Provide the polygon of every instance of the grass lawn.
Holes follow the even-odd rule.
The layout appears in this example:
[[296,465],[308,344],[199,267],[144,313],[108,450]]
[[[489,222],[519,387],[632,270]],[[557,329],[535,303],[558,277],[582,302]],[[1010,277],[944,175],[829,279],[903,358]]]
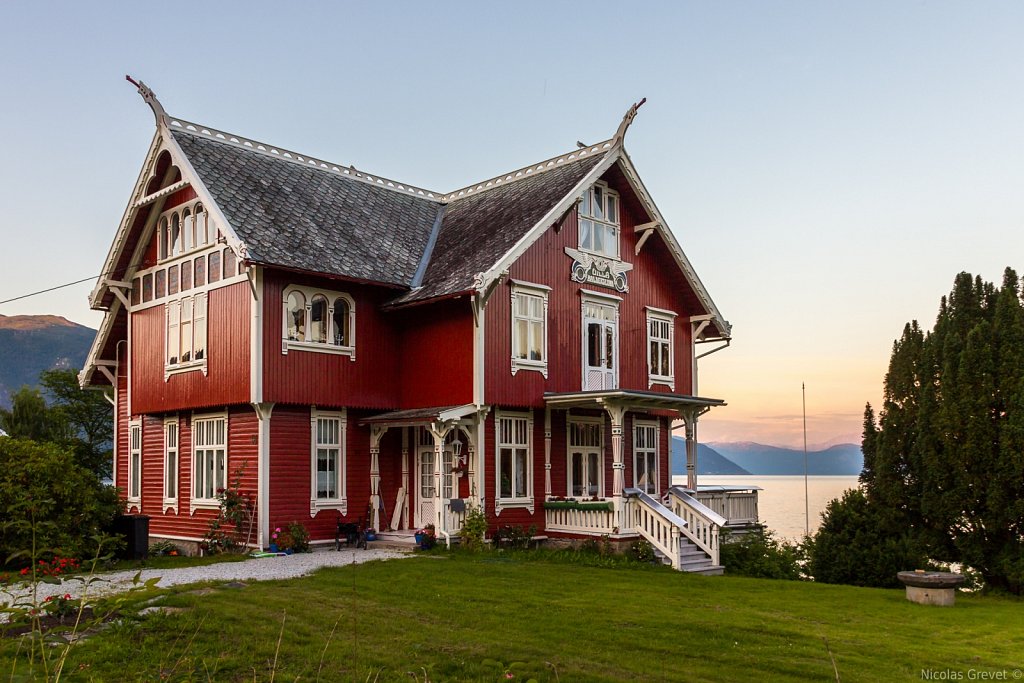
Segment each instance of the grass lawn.
[[[492,553],[442,555],[321,570],[313,577],[196,592],[183,589],[166,595],[161,604],[185,608],[181,612],[123,619],[72,649],[66,670],[70,680],[170,680],[277,681],[504,680],[510,664],[514,680],[607,681],[711,681],[836,680],[832,657],[842,681],[921,681],[923,672],[952,672],[967,681],[971,672],[1004,673],[1012,681],[1014,669],[1024,667],[1024,604],[1014,598],[960,595],[954,608],[926,607],[906,602],[902,590],[884,590],[728,577],[701,577],[661,569],[605,568],[508,557]],[[10,672],[15,643],[0,643],[0,672]]]

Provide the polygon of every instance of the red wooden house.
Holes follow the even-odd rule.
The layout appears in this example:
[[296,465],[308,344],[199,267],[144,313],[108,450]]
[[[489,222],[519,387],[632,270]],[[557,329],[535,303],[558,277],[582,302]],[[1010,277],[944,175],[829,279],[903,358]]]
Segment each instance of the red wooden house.
[[[218,508],[217,491],[236,479],[257,503],[257,545],[267,546],[271,528],[296,520],[307,526],[314,541],[333,541],[336,521],[369,515],[374,528],[412,529],[433,522],[443,541],[457,535],[467,506],[482,506],[490,525],[533,525],[547,538],[648,538],[678,569],[717,566],[719,516],[693,498],[697,417],[723,401],[695,396],[699,344],[728,341],[731,332],[642,183],[622,143],[635,106],[612,138],[449,193],[431,192],[169,116],[147,87],[138,86],[156,115],[156,132],[90,303],[106,314],[81,375],[83,385],[110,386],[116,398],[114,476],[128,512],[149,515],[151,537],[199,542]],[[686,424],[689,489],[670,486],[669,444],[674,419]]]

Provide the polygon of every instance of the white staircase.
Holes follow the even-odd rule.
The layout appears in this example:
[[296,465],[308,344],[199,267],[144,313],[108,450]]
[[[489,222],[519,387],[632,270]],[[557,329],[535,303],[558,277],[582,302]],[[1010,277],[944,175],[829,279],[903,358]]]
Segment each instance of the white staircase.
[[725,522],[722,518],[681,491],[672,491],[673,510],[639,489],[626,489],[625,493],[630,503],[627,507],[627,519],[635,531],[653,545],[656,554],[662,562],[680,571],[710,575],[721,575],[724,568],[718,564],[718,528]]

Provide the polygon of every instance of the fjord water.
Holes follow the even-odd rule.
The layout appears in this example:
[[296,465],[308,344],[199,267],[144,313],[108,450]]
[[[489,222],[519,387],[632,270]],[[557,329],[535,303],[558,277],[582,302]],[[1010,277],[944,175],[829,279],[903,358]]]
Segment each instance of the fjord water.
[[[780,538],[795,541],[803,539],[805,529],[805,492],[803,476],[717,475],[703,475],[698,478],[701,485],[748,486],[759,486],[758,510],[760,520]],[[809,476],[807,482],[810,530],[813,535],[821,521],[821,513],[832,499],[841,497],[844,491],[858,486],[858,478],[854,476]],[[673,483],[685,485],[685,476],[673,476]]]

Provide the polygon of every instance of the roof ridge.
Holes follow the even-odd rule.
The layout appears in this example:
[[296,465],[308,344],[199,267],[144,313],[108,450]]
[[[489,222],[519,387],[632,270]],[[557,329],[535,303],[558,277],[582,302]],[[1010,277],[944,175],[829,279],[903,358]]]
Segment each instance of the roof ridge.
[[198,136],[203,136],[215,141],[242,148],[248,151],[330,173],[378,187],[437,202],[444,202],[441,193],[391,179],[357,170],[354,166],[345,166],[285,149],[279,146],[266,143],[172,116],[167,116],[167,125],[171,129]]
[[445,202],[450,202],[470,196],[474,196],[493,188],[501,186],[554,169],[566,163],[576,161],[586,156],[606,152],[612,148],[616,142],[616,138],[609,139],[592,145],[587,145],[542,161],[533,163],[523,167],[465,187],[440,195],[440,199]]

